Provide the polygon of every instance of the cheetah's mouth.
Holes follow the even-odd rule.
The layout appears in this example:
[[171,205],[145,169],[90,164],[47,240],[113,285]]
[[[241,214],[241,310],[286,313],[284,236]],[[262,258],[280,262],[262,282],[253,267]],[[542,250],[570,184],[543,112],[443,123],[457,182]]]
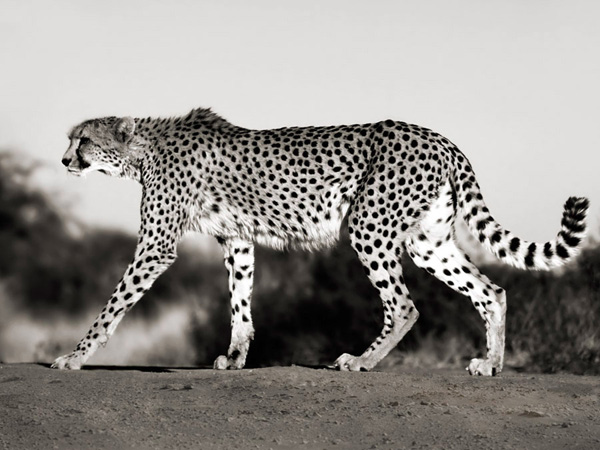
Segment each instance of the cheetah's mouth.
[[68,173],[76,176],[80,176],[82,175],[82,171],[80,168],[76,167],[70,167],[66,170],[68,170]]

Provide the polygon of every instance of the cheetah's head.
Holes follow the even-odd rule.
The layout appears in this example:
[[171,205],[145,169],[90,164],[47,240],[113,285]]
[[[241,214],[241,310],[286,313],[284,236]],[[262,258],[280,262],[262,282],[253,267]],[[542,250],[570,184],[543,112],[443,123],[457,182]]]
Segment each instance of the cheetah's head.
[[139,171],[139,162],[141,147],[139,140],[135,138],[135,120],[130,117],[119,118],[114,117],[86,121],[74,127],[69,134],[70,144],[62,159],[62,164],[66,166],[69,173],[80,176],[96,170],[109,175],[129,178],[135,177],[135,173]]

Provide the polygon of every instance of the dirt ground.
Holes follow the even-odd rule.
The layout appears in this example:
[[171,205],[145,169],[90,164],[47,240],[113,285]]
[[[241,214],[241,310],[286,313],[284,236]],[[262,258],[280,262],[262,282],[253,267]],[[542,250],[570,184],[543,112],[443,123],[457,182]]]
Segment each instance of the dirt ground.
[[235,449],[301,448],[370,449],[430,448],[451,449],[600,449],[600,378],[569,375],[537,375],[506,372],[495,378],[471,377],[461,371],[388,369],[367,373],[349,373],[295,366],[220,372],[209,369],[183,369],[140,367],[90,367],[81,371],[58,371],[36,364],[0,364],[0,449],[88,448]]

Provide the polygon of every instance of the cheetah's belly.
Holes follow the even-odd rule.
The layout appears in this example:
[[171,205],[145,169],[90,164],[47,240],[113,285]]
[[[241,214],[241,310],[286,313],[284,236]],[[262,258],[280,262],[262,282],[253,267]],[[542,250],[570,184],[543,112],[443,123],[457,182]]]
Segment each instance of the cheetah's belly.
[[237,208],[223,205],[217,213],[208,208],[191,207],[189,230],[205,234],[224,238],[239,237],[274,249],[295,248],[313,250],[332,246],[339,239],[340,227],[349,207],[349,202],[340,200],[331,203],[331,207],[318,209],[313,205],[307,205],[302,214],[293,215],[291,219],[280,221],[275,217],[250,215],[241,213]]
[[252,234],[252,240],[262,245],[277,249],[290,248],[309,250],[315,250],[330,247],[338,241],[342,223],[348,209],[350,203],[343,203],[330,210],[313,217],[313,221],[303,223],[298,225],[295,230],[283,230],[280,228],[256,228]]

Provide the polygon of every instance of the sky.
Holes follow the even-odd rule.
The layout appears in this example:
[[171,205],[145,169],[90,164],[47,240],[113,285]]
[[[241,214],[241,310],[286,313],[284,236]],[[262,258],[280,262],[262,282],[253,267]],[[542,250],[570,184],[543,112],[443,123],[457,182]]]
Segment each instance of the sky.
[[493,1],[368,1],[361,0],[243,1],[26,1],[0,0],[0,148],[44,162],[34,181],[45,188],[84,223],[136,232],[139,225],[140,185],[94,173],[83,179],[69,176],[59,162],[68,145],[67,131],[82,120],[109,115],[142,117],[183,115],[196,107],[210,107],[236,125],[253,128],[373,122],[391,118],[429,127],[451,139],[470,159],[493,217],[522,238],[539,241],[551,239],[559,230],[562,205],[569,195],[591,197],[591,229],[600,236],[600,26],[600,1],[511,0]]

